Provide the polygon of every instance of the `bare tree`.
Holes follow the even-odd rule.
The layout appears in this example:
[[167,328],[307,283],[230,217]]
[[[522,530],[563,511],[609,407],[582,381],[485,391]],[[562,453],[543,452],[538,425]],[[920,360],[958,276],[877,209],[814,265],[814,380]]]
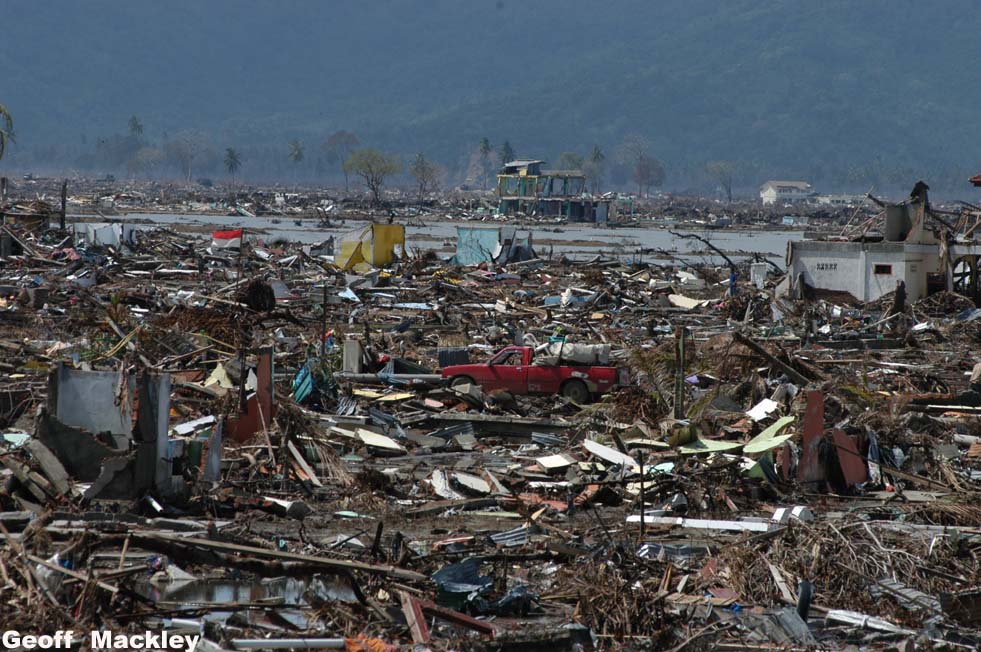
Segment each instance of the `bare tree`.
[[642,158],[648,156],[650,149],[650,142],[645,136],[635,133],[626,135],[618,147],[616,154],[617,160],[632,170]]
[[583,157],[574,152],[564,152],[558,157],[557,168],[561,170],[582,170],[584,163]]
[[164,154],[159,148],[147,146],[139,149],[128,163],[127,167],[130,173],[135,176],[139,174],[145,175],[147,178],[151,177],[156,170],[164,160]]
[[187,182],[191,182],[193,161],[203,153],[207,146],[207,139],[201,132],[186,130],[175,135],[174,139],[166,144],[165,149],[168,157],[179,165],[186,178]]
[[639,134],[628,134],[621,143],[617,150],[617,157],[619,164],[632,171],[633,180],[638,186],[638,193],[642,195],[648,194],[651,187],[659,187],[663,184],[665,177],[663,164],[649,154],[650,144],[647,138]]
[[602,183],[606,157],[598,145],[594,145],[583,166],[583,170],[586,175],[589,186],[593,192],[600,193]]
[[359,140],[352,132],[344,130],[340,130],[330,135],[321,147],[327,158],[328,163],[342,170],[345,178],[345,192],[349,192],[349,172],[345,165],[346,162],[352,153],[359,145]]
[[398,173],[402,170],[402,164],[397,158],[383,154],[375,149],[365,148],[352,153],[344,164],[345,171],[359,175],[372,195],[375,204],[381,204],[381,190],[387,178]]
[[633,177],[638,186],[638,194],[645,196],[649,195],[651,186],[658,187],[664,183],[665,174],[663,166],[658,160],[652,157],[644,155],[639,158],[635,164],[633,173]]
[[733,162],[729,161],[718,160],[716,161],[709,161],[706,165],[706,171],[722,188],[726,195],[727,202],[732,202],[732,192],[733,178],[736,166]]
[[439,182],[439,170],[437,165],[426,158],[423,153],[418,153],[409,167],[409,173],[415,179],[417,188],[418,200],[421,203],[425,195],[438,190]]

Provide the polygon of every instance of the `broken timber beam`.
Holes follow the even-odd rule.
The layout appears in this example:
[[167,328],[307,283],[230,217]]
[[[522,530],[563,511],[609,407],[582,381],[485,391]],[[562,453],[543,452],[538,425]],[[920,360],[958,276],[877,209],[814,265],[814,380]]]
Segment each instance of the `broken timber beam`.
[[789,365],[785,363],[768,351],[761,345],[747,336],[735,330],[732,335],[734,340],[750,349],[755,353],[761,356],[771,364],[777,367],[782,371],[794,382],[801,386],[806,386],[811,380]]
[[430,634],[423,611],[418,599],[403,590],[399,592],[402,609],[414,643],[424,645],[429,643],[431,638]]
[[413,598],[413,599],[421,608],[422,612],[435,617],[466,628],[479,632],[492,638],[495,636],[495,628],[487,622],[478,620],[460,612],[439,606],[430,600]]
[[34,555],[26,555],[27,559],[46,568],[79,580],[86,583],[94,580],[96,585],[103,589],[115,594],[120,590],[117,587],[70,569],[65,568]]
[[135,543],[152,543],[156,541],[166,542],[172,545],[203,548],[215,551],[248,555],[287,562],[296,562],[344,571],[358,571],[413,581],[428,581],[428,576],[410,570],[388,565],[372,564],[348,560],[283,552],[261,548],[196,538],[187,538],[159,533],[147,534],[137,534],[132,535]]

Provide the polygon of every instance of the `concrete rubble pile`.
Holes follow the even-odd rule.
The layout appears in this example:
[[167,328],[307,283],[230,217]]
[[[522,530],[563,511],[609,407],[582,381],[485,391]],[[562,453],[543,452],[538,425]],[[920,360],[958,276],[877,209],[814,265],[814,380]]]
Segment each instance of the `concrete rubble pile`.
[[461,266],[432,252],[407,252],[399,224],[381,222],[330,250],[224,230],[204,236],[157,227],[80,237],[10,222],[0,228],[0,537],[0,619],[8,629],[162,629],[202,636],[198,650],[295,649],[585,650],[598,649],[975,649],[981,642],[981,382],[975,369],[981,311],[960,295],[944,292],[896,309],[891,297],[863,305],[831,293],[776,297],[782,271],[772,263],[744,261],[729,267],[668,262],[635,264],[603,257],[580,261],[537,255]]

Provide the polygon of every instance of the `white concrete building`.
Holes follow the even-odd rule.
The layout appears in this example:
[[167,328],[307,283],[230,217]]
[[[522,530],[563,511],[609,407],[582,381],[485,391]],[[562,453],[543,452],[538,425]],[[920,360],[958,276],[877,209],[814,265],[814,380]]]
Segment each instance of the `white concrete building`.
[[939,273],[939,248],[937,244],[915,244],[903,242],[843,242],[802,240],[789,242],[788,272],[791,278],[815,288],[847,292],[861,302],[872,301],[895,290],[899,280],[905,281],[908,300],[915,301],[927,295],[928,275]]
[[932,290],[948,288],[952,281],[948,266],[962,257],[976,254],[975,246],[951,245],[947,258],[941,259],[942,247],[931,230],[925,228],[924,202],[908,201],[902,204],[888,206],[885,211],[884,232],[878,241],[846,241],[806,240],[789,242],[787,259],[788,273],[784,290],[800,291],[802,283],[812,288],[847,292],[860,301],[869,302],[896,290],[898,280],[905,282],[908,301],[915,301],[925,296]]
[[764,183],[760,189],[760,197],[763,205],[772,205],[776,204],[800,202],[805,201],[813,194],[813,188],[809,183],[802,181],[775,181],[771,180]]

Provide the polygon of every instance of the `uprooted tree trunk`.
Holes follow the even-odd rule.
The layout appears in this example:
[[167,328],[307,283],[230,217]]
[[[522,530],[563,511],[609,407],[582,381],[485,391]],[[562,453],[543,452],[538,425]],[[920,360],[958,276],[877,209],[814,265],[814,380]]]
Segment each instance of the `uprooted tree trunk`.
[[722,251],[705,238],[694,234],[683,234],[672,231],[668,232],[675,236],[684,239],[696,239],[704,244],[724,259],[731,269],[736,270],[736,264]]

